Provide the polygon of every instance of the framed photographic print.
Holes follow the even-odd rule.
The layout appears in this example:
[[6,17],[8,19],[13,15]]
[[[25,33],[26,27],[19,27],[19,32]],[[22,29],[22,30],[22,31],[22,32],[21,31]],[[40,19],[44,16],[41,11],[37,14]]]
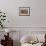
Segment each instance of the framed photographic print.
[[30,16],[30,7],[19,7],[19,16]]

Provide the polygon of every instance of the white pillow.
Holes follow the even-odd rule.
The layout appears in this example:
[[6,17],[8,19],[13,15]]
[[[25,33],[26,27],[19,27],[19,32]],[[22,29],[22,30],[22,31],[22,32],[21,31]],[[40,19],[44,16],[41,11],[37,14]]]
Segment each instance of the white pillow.
[[33,41],[36,41],[38,39],[34,37],[36,36],[30,36],[26,35],[24,36],[20,39],[21,44],[22,43],[25,43]]
[[21,43],[24,43],[30,40],[30,37],[26,35],[22,36],[22,38],[20,40]]

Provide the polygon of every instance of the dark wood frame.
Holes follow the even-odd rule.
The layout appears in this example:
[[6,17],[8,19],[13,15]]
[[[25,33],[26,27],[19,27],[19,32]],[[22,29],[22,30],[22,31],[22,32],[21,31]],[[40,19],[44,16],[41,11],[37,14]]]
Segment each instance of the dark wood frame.
[[[24,7],[19,7],[19,16],[30,16],[30,7]],[[25,8],[25,11],[27,9],[28,10],[28,14],[26,15],[20,13],[22,9],[23,10],[24,9]]]

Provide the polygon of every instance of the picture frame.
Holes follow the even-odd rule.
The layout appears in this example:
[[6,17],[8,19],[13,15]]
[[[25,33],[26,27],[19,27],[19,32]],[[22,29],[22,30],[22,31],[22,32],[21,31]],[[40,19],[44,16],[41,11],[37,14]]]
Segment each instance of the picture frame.
[[30,7],[19,7],[19,16],[30,16]]

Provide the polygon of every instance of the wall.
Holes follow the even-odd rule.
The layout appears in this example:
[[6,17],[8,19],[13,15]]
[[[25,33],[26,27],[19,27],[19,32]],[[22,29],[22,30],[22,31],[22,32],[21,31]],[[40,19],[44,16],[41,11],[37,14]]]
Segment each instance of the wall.
[[[46,27],[46,7],[45,3],[46,5],[46,0],[0,0],[0,9],[5,12],[6,12],[7,17],[8,21],[6,24],[6,27]],[[31,16],[19,16],[19,7],[24,7],[22,6],[29,7],[30,7],[30,12],[31,10],[30,15]]]
[[[10,28],[13,32],[13,30],[16,31],[20,31],[20,36],[28,33],[29,32],[30,34],[31,31],[46,31],[46,7],[45,3],[46,5],[46,0],[0,0],[0,10],[3,10],[1,11],[6,12],[7,18],[7,22],[5,22],[5,26],[9,28],[8,29]],[[30,15],[31,16],[19,16],[19,7],[25,7],[23,6],[28,7],[30,7],[30,12],[31,10]],[[16,33],[16,38],[18,36]],[[23,33],[23,31],[24,31],[24,32]],[[25,33],[25,31],[26,31],[26,32]],[[17,40],[18,40],[18,39],[17,38]],[[18,46],[18,45],[17,44],[17,46]],[[45,33],[46,33],[46,32],[45,32]]]

